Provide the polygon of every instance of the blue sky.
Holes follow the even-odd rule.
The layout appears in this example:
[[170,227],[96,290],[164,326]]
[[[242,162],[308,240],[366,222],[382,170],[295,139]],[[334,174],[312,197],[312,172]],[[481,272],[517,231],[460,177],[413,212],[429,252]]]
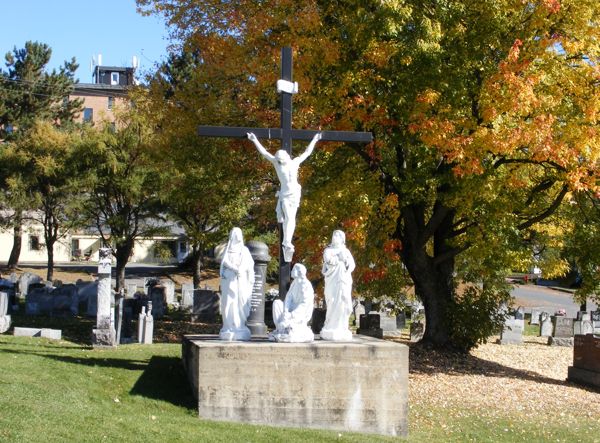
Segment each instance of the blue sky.
[[15,47],[22,48],[27,40],[39,41],[48,44],[52,49],[52,56],[49,67],[56,68],[74,56],[80,65],[77,74],[80,82],[87,83],[92,81],[90,63],[93,55],[102,54],[102,64],[113,66],[131,66],[133,55],[137,56],[139,63],[138,71],[142,73],[151,70],[155,63],[165,59],[168,33],[162,18],[154,16],[144,17],[136,12],[135,0],[102,0],[98,1],[86,0],[0,0],[0,67],[5,70],[4,55]]

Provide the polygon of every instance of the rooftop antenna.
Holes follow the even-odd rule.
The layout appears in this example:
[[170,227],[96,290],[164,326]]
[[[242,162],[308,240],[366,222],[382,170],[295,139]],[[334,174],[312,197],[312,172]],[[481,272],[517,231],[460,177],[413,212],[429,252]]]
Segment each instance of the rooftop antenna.
[[138,68],[139,64],[139,61],[136,55],[133,55],[132,58],[132,66],[134,70]]

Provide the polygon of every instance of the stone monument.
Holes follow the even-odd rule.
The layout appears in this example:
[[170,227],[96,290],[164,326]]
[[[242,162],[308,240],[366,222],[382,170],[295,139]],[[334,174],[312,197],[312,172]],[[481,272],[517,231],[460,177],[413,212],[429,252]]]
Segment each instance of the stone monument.
[[11,316],[7,314],[8,310],[9,302],[9,296],[7,292],[0,292],[0,333],[4,333],[10,328],[11,324]]
[[265,321],[265,288],[267,269],[268,264],[271,259],[268,252],[268,246],[262,242],[253,240],[246,243],[248,249],[254,262],[254,283],[252,289],[250,312],[246,324],[250,330],[253,336],[266,335],[268,330]]
[[541,312],[540,317],[540,336],[543,337],[551,337],[552,335],[553,326],[552,325],[552,321],[549,313],[547,312]]
[[112,252],[111,248],[100,248],[99,252],[98,275],[98,289],[96,318],[97,320],[96,329],[93,329],[92,336],[92,343],[94,347],[112,347],[116,345],[116,334],[114,320],[113,298],[111,284],[111,258]]
[[[361,336],[344,343],[319,340],[309,343],[274,343],[259,337],[245,342],[231,342],[217,339],[214,335],[184,336],[182,347],[183,362],[195,396],[198,402],[198,413],[201,418],[281,426],[295,426],[305,428],[320,428],[400,436],[407,435],[408,399],[408,348],[404,345]],[[250,132],[261,138],[276,138],[282,140],[282,146],[292,158],[291,139],[312,140],[317,132],[321,133],[322,141],[350,141],[371,142],[372,134],[334,131],[293,130],[291,123],[291,97],[297,90],[291,76],[291,47],[282,50],[282,79],[277,83],[281,97],[281,128],[242,128],[198,127],[199,134],[209,136],[229,136],[243,138]],[[280,224],[280,253],[279,296],[284,301],[290,283],[291,263],[284,260],[282,248],[283,228]],[[350,312],[353,306],[349,297]]]

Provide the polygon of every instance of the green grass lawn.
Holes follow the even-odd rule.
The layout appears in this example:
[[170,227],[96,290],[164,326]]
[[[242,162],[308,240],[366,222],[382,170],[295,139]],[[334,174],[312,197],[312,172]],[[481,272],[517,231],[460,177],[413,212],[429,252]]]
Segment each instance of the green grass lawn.
[[[352,433],[280,428],[205,421],[198,418],[193,398],[181,365],[179,344],[123,345],[116,349],[100,350],[72,342],[0,335],[0,442],[100,442],[104,441],[217,442],[278,442],[333,441],[356,442],[398,441],[392,438]],[[436,409],[411,403],[409,419],[409,441],[422,442],[473,441],[547,441],[547,437],[554,441],[600,441],[600,428],[598,417],[582,418],[568,424],[526,420],[499,414],[494,411],[468,410],[456,404]],[[485,395],[485,392],[472,392],[471,395]]]

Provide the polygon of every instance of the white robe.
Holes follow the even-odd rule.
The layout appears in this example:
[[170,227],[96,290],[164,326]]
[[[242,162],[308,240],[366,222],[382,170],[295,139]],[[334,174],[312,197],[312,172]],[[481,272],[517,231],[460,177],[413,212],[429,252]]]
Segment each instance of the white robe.
[[254,284],[254,263],[248,248],[240,244],[235,250],[226,250],[223,257],[220,270],[221,304],[220,309],[223,322],[221,333],[233,333],[236,337],[233,339],[238,339],[237,333],[240,333],[242,337],[250,333],[246,325],[246,321],[250,313],[252,289]]
[[342,341],[351,340],[352,336],[349,326],[349,318],[352,312],[352,278],[351,274],[355,267],[355,263],[350,251],[343,245],[338,247],[330,246],[324,250],[322,272],[325,279],[325,298],[327,309],[325,322],[320,334],[322,338],[327,340]]

